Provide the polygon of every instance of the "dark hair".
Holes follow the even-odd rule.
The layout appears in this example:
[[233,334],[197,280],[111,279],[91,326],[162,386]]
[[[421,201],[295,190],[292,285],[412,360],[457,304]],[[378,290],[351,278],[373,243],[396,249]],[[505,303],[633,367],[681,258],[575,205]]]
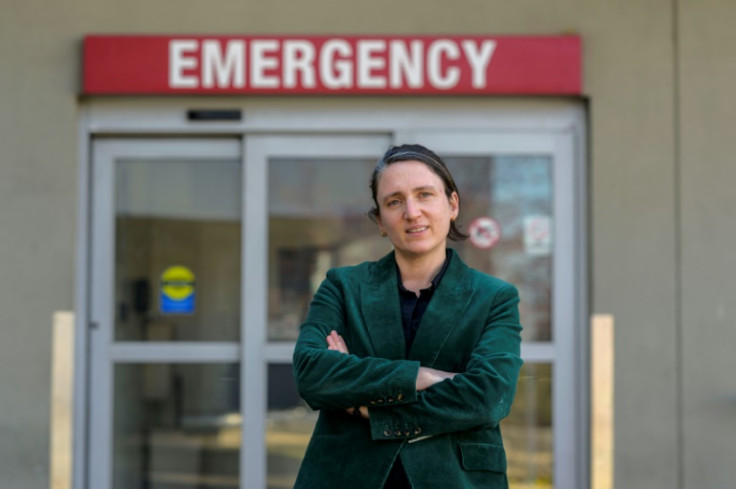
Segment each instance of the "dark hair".
[[[442,159],[432,151],[420,144],[405,144],[397,146],[392,146],[377,163],[372,173],[370,185],[374,206],[369,212],[370,217],[375,223],[380,214],[377,197],[378,178],[387,165],[404,161],[420,161],[429,167],[442,180],[447,198],[449,199],[453,192],[457,193],[459,200],[459,192],[453,178]],[[456,241],[467,239],[468,235],[460,231],[455,221],[451,221],[448,238]]]

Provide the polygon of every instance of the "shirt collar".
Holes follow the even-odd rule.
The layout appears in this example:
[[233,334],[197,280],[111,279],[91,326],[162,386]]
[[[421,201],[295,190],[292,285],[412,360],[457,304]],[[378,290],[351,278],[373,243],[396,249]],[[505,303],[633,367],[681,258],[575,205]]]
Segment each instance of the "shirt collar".
[[[446,257],[444,262],[440,270],[434,277],[431,282],[430,286],[420,291],[430,290],[434,290],[438,287],[441,280],[448,268],[451,258],[452,254],[448,247],[446,250]],[[407,292],[411,292],[404,288],[401,278],[400,269],[399,271],[398,263],[395,262],[396,271],[398,280],[397,279],[398,286],[400,291]],[[414,294],[413,292],[410,293]]]

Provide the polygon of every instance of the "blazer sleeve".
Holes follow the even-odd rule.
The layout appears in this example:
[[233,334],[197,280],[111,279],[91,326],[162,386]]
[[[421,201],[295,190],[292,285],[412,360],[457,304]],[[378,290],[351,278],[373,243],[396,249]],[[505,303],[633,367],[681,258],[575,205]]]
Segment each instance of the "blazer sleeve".
[[419,365],[418,361],[388,359],[372,357],[361,358],[355,355],[328,350],[326,338],[333,329],[345,337],[346,317],[346,308],[344,292],[336,271],[331,269],[313,298],[306,321],[302,324],[293,355],[294,376],[298,390],[303,399],[314,409],[345,409],[351,407],[369,405],[371,400],[392,398],[397,405],[417,401],[416,381]]
[[473,350],[465,371],[448,380],[443,381],[419,393],[417,402],[400,406],[369,408],[372,440],[383,440],[422,437],[466,430],[483,426],[495,426],[508,414],[514,397],[519,373],[522,363],[520,356],[521,328],[518,313],[518,292],[513,285],[508,284],[496,293],[489,315],[479,340]]

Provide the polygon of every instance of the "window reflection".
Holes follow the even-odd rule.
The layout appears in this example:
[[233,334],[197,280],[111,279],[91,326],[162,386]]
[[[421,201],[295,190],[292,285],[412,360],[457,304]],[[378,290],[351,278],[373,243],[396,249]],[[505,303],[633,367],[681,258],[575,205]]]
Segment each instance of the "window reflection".
[[[196,160],[121,160],[116,163],[115,280],[115,341],[236,341],[240,339],[241,251],[240,161]],[[192,273],[191,309],[184,312],[163,308],[163,273],[172,266],[183,266]]]
[[376,226],[366,217],[372,203],[368,187],[369,180],[375,161],[366,159],[271,159],[269,163],[269,248],[268,341],[293,341],[297,339],[299,326],[305,317],[312,296],[330,268],[376,259],[391,250],[390,242],[380,236]]
[[114,434],[113,489],[141,488],[164,489],[185,487],[207,489],[239,486],[239,462],[241,439],[239,364],[156,364],[119,364],[115,366],[114,400]]
[[[552,194],[552,162],[549,156],[522,156],[510,155],[487,157],[450,157],[444,158],[461,193],[460,227],[466,233],[473,220],[479,217],[490,217],[500,225],[501,239],[490,249],[483,249],[474,245],[472,240],[450,243],[470,266],[513,283],[518,287],[522,300],[520,304],[521,323],[525,326],[521,337],[527,341],[550,341],[552,337],[551,326],[552,276],[552,240],[551,229],[553,221]],[[534,223],[547,225],[548,234],[534,241]]]
[[267,477],[267,489],[291,489],[294,485],[300,464],[305,452],[317,419],[318,412],[310,410],[299,397],[293,377],[291,364],[271,364],[268,368],[268,411],[266,423]]
[[551,389],[552,366],[547,363],[526,363],[522,368],[515,398],[510,415],[502,421],[501,427],[508,460],[508,475],[511,489],[553,489],[553,439]]

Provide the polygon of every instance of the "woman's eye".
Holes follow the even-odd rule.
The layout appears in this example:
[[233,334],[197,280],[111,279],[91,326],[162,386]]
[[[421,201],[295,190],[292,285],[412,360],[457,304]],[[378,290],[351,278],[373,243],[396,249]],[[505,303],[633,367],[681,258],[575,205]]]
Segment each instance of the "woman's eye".
[[428,198],[432,196],[432,193],[430,192],[422,192],[421,194],[420,192],[420,197],[424,198]]
[[388,208],[389,207],[395,207],[400,203],[399,200],[392,200],[387,203]]

